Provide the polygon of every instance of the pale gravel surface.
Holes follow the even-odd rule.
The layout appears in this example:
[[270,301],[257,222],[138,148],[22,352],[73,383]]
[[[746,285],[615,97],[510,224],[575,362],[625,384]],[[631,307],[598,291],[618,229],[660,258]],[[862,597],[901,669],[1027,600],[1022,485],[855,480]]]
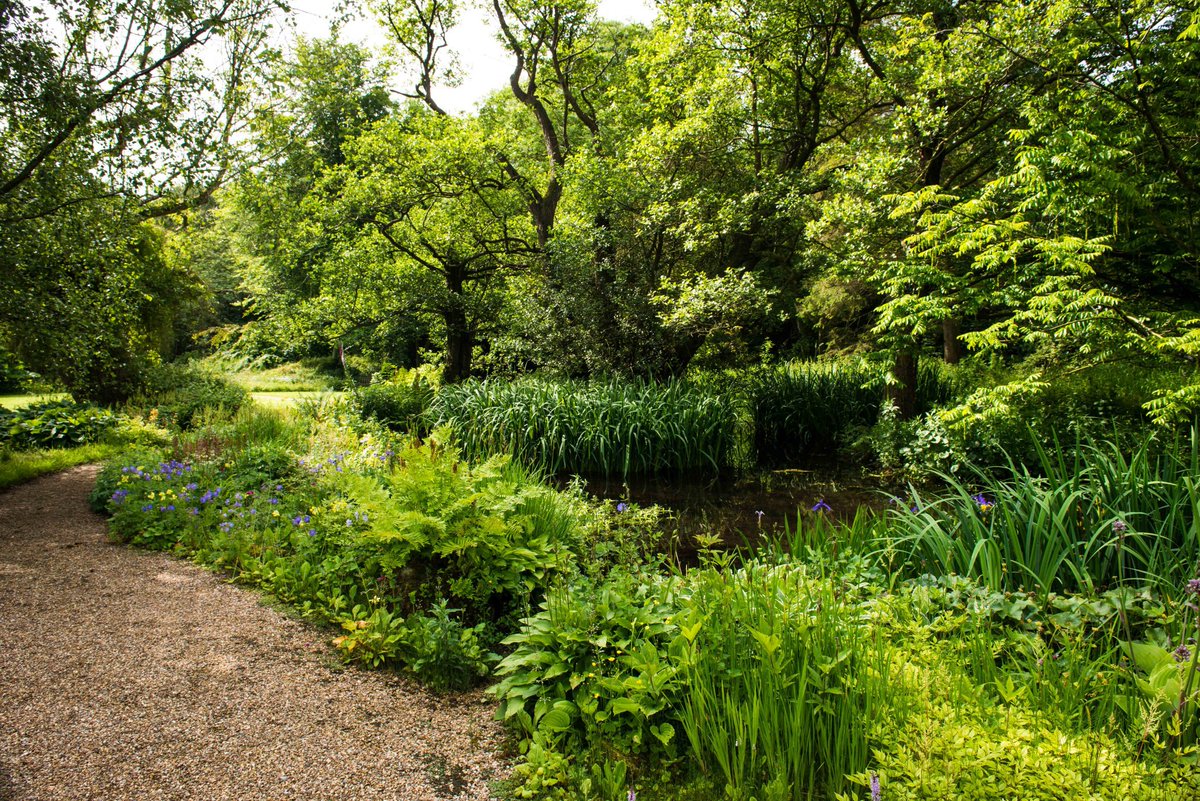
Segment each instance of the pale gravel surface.
[[329,634],[265,607],[257,594],[225,583],[218,576],[171,557],[108,544],[105,522],[85,505],[97,469],[85,466],[0,493],[0,799],[99,799],[358,799],[437,800],[489,798],[489,781],[504,773],[491,701],[479,694],[440,699],[393,675],[338,669],[326,644]]

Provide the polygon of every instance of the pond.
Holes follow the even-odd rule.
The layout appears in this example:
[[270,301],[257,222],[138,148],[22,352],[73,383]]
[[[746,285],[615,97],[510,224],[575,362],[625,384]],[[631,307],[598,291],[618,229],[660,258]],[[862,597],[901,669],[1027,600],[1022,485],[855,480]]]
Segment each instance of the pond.
[[799,468],[757,471],[739,476],[713,479],[685,478],[632,478],[625,482],[612,478],[584,477],[586,491],[591,495],[610,500],[631,502],[643,507],[655,504],[670,510],[676,517],[680,543],[692,543],[697,535],[716,536],[727,548],[757,544],[766,535],[784,532],[786,526],[794,530],[798,514],[811,514],[817,506],[822,513],[839,520],[851,520],[860,508],[878,511],[885,509],[892,495],[906,495],[906,489],[858,464],[829,459]]

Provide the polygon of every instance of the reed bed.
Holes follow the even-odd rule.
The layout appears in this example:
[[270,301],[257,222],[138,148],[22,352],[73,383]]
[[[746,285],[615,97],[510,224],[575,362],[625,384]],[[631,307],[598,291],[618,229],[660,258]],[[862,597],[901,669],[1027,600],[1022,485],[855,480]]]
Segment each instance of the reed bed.
[[448,425],[467,454],[473,458],[507,451],[519,460],[551,473],[575,473],[619,476],[698,473],[715,474],[732,463],[736,445],[736,411],[731,399],[678,380],[660,384],[644,381],[621,382],[615,381],[588,382],[529,379],[508,382],[486,380],[441,387],[428,412],[435,426]]

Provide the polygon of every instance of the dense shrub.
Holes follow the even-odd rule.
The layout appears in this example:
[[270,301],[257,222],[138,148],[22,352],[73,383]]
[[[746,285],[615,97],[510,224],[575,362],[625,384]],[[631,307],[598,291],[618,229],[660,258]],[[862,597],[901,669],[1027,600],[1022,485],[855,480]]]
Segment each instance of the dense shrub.
[[354,402],[363,417],[376,421],[394,431],[421,433],[427,433],[425,416],[434,396],[434,386],[420,375],[415,375],[409,380],[389,381],[376,383],[357,389],[353,393]]
[[136,406],[157,409],[160,420],[185,429],[191,427],[200,412],[206,409],[219,409],[232,415],[248,401],[249,395],[244,389],[218,376],[184,364],[159,365],[147,372],[144,389],[130,401]]

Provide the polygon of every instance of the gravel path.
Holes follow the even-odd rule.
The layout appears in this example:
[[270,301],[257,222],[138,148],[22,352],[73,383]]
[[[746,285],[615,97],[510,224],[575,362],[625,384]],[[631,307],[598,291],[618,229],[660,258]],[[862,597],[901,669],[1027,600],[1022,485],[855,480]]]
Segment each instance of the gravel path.
[[479,694],[440,699],[393,675],[338,669],[322,632],[263,606],[257,594],[223,583],[216,575],[166,556],[108,544],[104,520],[89,511],[85,499],[97,471],[86,466],[0,493],[0,799],[346,799],[487,799],[489,780],[503,773],[490,701]]

